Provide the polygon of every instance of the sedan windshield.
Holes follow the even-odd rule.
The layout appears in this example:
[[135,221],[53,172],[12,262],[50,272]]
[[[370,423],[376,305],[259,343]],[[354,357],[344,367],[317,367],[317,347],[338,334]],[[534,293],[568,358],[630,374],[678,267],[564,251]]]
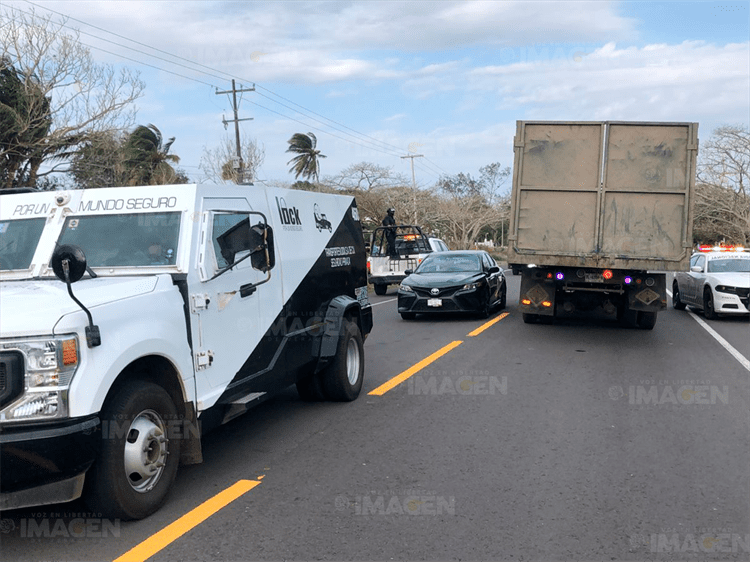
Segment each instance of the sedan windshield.
[[416,270],[417,273],[432,273],[455,272],[477,272],[481,271],[481,267],[479,257],[475,255],[441,255],[433,254],[424,260],[420,266]]
[[88,265],[92,267],[128,267],[166,265],[175,265],[180,222],[180,213],[114,214],[71,217],[67,218],[59,241],[59,245],[70,244],[80,246],[85,253]]
[[740,272],[750,272],[750,258],[735,258],[727,257],[729,258],[714,259],[709,261],[707,271],[711,273]]
[[0,221],[0,270],[19,270],[28,269],[37,247],[40,237],[45,225],[46,218],[29,219]]

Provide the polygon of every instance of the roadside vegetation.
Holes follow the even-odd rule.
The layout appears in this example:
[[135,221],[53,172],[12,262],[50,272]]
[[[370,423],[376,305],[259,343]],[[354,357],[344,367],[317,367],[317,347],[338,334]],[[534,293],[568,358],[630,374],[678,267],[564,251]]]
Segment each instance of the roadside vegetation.
[[[65,22],[34,14],[15,13],[6,9],[1,15],[5,24],[0,28],[0,188],[27,187],[50,189],[189,183],[188,175],[177,167],[180,158],[171,150],[175,137],[166,138],[155,124],[136,124],[135,102],[146,88],[137,72],[95,63],[89,51]],[[433,184],[414,188],[408,179],[389,168],[366,162],[354,163],[335,175],[321,176],[321,160],[325,158],[313,133],[293,133],[288,142],[290,172],[294,177],[293,188],[355,195],[365,230],[376,228],[389,207],[395,207],[397,224],[419,224],[425,231],[442,238],[454,249],[470,248],[488,242],[490,251],[499,259],[507,242],[511,169],[499,162],[487,163],[476,177],[467,172],[442,176]],[[750,134],[747,125],[728,125],[717,128],[699,148],[693,238],[696,243],[729,243],[750,246]],[[249,138],[240,145],[245,178],[239,178],[235,145],[228,136],[212,147],[204,147],[200,165],[204,180],[216,182],[253,182],[265,158],[264,146]]]

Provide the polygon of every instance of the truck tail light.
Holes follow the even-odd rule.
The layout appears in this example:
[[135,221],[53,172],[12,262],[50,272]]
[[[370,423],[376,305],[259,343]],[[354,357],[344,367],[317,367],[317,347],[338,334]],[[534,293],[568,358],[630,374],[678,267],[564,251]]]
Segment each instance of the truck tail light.
[[531,305],[532,303],[530,299],[524,298],[525,299],[521,299],[521,303],[524,305]]
[[605,280],[610,280],[613,278],[613,274],[612,270],[606,269],[603,273],[602,275]]

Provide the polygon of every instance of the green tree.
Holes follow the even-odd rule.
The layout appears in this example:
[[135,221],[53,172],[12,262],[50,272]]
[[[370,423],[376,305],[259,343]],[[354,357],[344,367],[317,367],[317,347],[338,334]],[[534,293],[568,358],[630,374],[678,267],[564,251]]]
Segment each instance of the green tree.
[[81,188],[90,188],[123,186],[127,184],[122,147],[128,136],[119,132],[111,131],[97,134],[92,136],[83,144],[72,158],[69,171],[77,186]]
[[48,134],[52,123],[49,98],[45,96],[34,79],[30,79],[11,65],[7,59],[1,59],[0,64],[0,179],[2,187],[34,186],[36,182],[36,176],[43,157],[42,141]]
[[169,138],[165,143],[161,132],[153,123],[147,126],[138,126],[129,136],[123,147],[124,166],[128,185],[153,185],[173,183],[178,178],[178,174],[170,163],[179,163],[179,157],[168,153],[176,137]]
[[294,157],[287,164],[293,164],[289,171],[295,174],[295,180],[301,176],[309,181],[311,179],[317,182],[319,177],[319,159],[327,157],[316,150],[317,140],[313,133],[309,132],[307,134],[295,133],[288,141],[289,146],[286,152],[294,153],[298,155]]
[[79,147],[97,133],[120,130],[131,124],[135,109],[132,102],[140,96],[145,86],[136,73],[127,70],[115,71],[113,67],[95,64],[87,47],[81,43],[77,32],[69,32],[65,20],[55,21],[52,16],[39,16],[32,12],[19,12],[11,7],[0,6],[0,68],[3,72],[4,92],[7,96],[1,123],[3,142],[0,152],[0,188],[12,185],[33,186],[56,172],[66,172],[71,158]]

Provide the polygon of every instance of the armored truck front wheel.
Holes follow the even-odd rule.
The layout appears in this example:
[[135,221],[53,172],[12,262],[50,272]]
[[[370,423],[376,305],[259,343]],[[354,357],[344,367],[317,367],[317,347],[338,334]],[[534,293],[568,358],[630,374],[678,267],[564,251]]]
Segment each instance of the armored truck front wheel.
[[170,395],[161,386],[143,381],[129,381],[107,399],[101,413],[102,427],[102,436],[99,456],[86,479],[86,501],[92,510],[105,516],[124,520],[141,519],[155,512],[163,503],[176,476],[180,454],[180,436],[173,431],[178,420],[178,412]]
[[374,290],[375,294],[381,296],[386,294],[387,292],[387,284],[383,283],[375,283],[374,286]]

